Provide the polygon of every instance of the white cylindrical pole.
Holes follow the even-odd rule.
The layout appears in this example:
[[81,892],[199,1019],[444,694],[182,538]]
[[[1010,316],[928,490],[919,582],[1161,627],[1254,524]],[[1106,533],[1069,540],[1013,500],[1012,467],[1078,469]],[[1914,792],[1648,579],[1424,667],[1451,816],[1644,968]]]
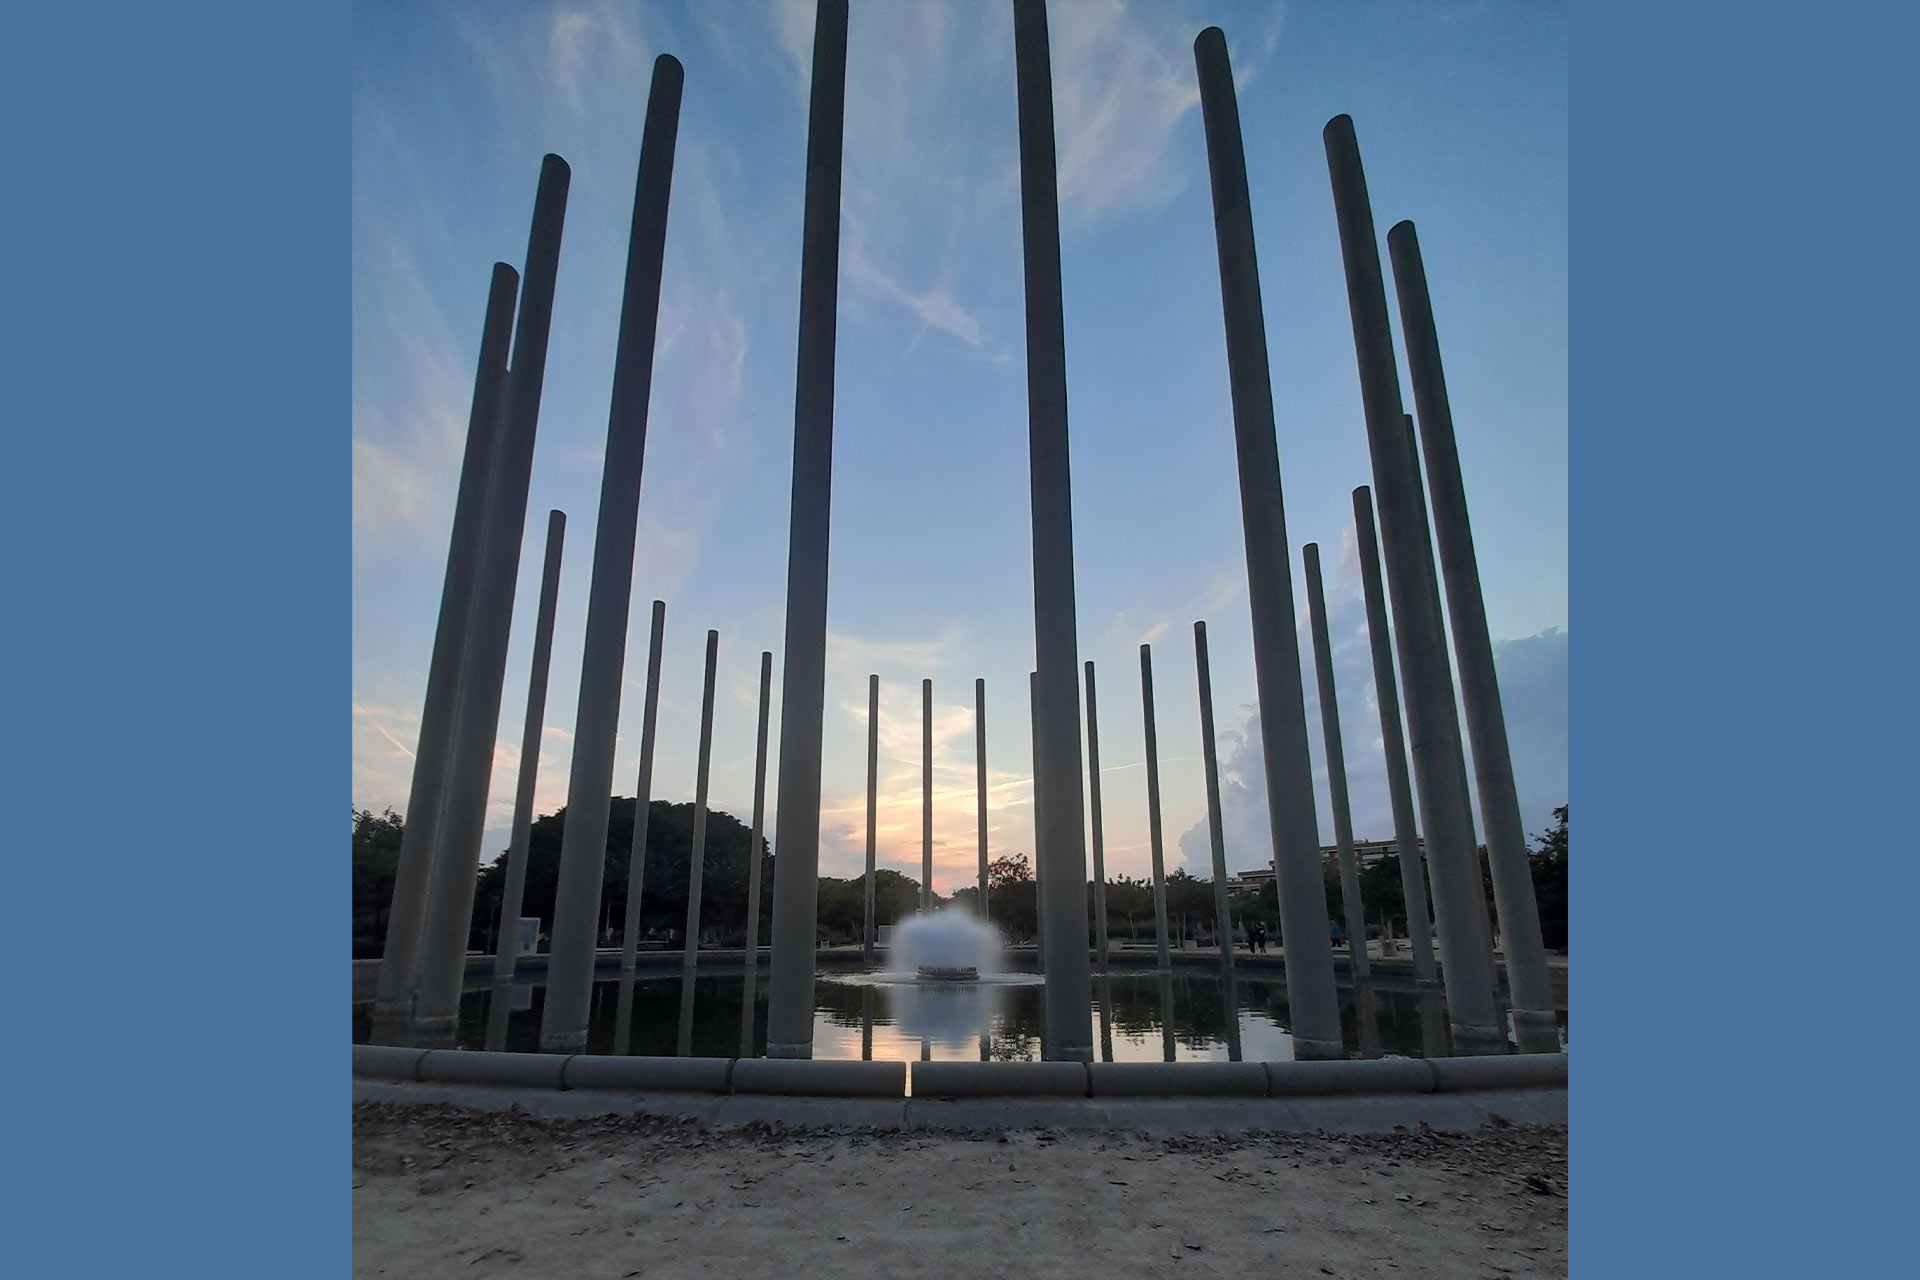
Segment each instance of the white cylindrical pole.
[[683,966],[690,971],[696,965],[700,931],[711,746],[717,665],[718,632],[710,629],[707,639],[700,733],[696,769],[696,786],[689,858],[687,914],[684,933]]
[[629,855],[628,886],[623,929],[622,972],[630,974],[636,970],[650,816],[651,784],[655,750],[664,629],[665,601],[655,600],[652,605],[648,662],[643,709],[641,746],[635,795],[635,810]]

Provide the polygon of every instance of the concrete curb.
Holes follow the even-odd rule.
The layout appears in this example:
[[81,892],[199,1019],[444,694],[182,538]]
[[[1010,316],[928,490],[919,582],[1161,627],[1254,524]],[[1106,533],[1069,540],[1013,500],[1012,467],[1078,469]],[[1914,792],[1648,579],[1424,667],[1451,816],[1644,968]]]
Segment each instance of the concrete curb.
[[419,1063],[428,1050],[396,1046],[360,1045],[352,1046],[352,1072],[355,1077],[417,1081]]
[[567,1065],[577,1055],[535,1054],[449,1050],[431,1050],[424,1055],[418,1064],[418,1079],[423,1082],[500,1085],[559,1090],[565,1088],[563,1081]]
[[1366,1094],[1428,1093],[1435,1090],[1436,1081],[1429,1063],[1423,1059],[1383,1058],[1368,1060],[1270,1062],[1263,1064],[1268,1078],[1268,1093],[1274,1097]]
[[[1074,1062],[924,1062],[911,1064],[914,1101],[947,1099],[1298,1098],[1473,1093],[1507,1090],[1566,1090],[1569,1059],[1561,1053],[1482,1057],[1271,1062],[1082,1063]],[[684,1093],[907,1100],[909,1063],[901,1061],[640,1057],[514,1053],[353,1045],[352,1074],[356,1079],[635,1093]]]
[[1084,1098],[1090,1096],[1086,1063],[1061,1061],[1049,1062],[916,1062],[911,1067],[913,1096],[917,1099],[1010,1097],[1065,1097]]
[[1568,1060],[1565,1054],[1547,1053],[1480,1057],[1443,1058],[1426,1060],[1435,1074],[1437,1092],[1455,1092],[1497,1089],[1565,1087],[1568,1081]]
[[589,1118],[616,1115],[662,1116],[724,1128],[756,1124],[813,1129],[848,1126],[923,1132],[986,1133],[1038,1127],[1095,1132],[1129,1130],[1149,1134],[1250,1133],[1385,1133],[1427,1126],[1441,1131],[1472,1132],[1497,1118],[1516,1124],[1565,1126],[1569,1120],[1565,1089],[1512,1089],[1451,1094],[1416,1093],[1275,1098],[989,1098],[942,1101],[896,1098],[845,1098],[541,1089],[437,1084],[363,1078],[353,1082],[354,1101],[406,1105],[449,1104],[483,1112],[518,1108],[544,1118]]
[[1256,1062],[1184,1062],[1164,1063],[1105,1062],[1088,1064],[1089,1097],[1264,1097],[1268,1095],[1268,1078],[1263,1064]]
[[908,1067],[904,1061],[871,1061],[749,1058],[735,1060],[732,1078],[733,1094],[770,1094],[849,1098],[871,1097],[905,1099]]
[[732,1077],[735,1060],[726,1058],[617,1057],[577,1055],[567,1059],[560,1086],[567,1089],[590,1089],[629,1092],[677,1092],[728,1094],[732,1092]]

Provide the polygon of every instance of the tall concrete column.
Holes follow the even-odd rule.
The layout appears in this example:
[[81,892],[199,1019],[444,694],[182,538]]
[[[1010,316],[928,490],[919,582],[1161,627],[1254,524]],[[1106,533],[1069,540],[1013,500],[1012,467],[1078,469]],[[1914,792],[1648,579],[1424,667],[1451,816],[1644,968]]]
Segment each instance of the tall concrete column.
[[696,998],[696,968],[688,964],[683,970],[680,989],[680,998],[676,1045],[676,1055],[682,1057],[691,1056],[694,1007]]
[[984,678],[977,678],[975,684],[976,774],[977,807],[978,899],[980,917],[983,922],[989,920],[989,860],[988,856],[986,743]]
[[1038,689],[1038,672],[1029,672],[1030,713],[1030,756],[1033,774],[1034,844],[1034,875],[1036,904],[1036,951],[1041,973],[1046,973],[1046,917],[1041,850],[1045,827],[1042,815],[1043,791],[1041,784]]
[[1383,1056],[1378,1023],[1378,999],[1370,981],[1358,981],[1354,986],[1358,1039],[1362,1057],[1371,1059]]
[[1161,811],[1150,644],[1142,644],[1140,648],[1143,713],[1145,732],[1145,765],[1148,794],[1149,830],[1152,867],[1157,967],[1164,972],[1170,967]]
[[1215,930],[1223,968],[1230,970],[1234,967],[1233,943],[1217,760],[1216,735],[1212,708],[1210,668],[1204,621],[1197,621],[1194,626],[1198,688],[1208,809],[1216,920]]
[[1042,895],[1047,982],[1043,995],[1043,1059],[1090,1061],[1093,1053],[1090,971],[1087,942],[1086,847],[1083,803],[1069,449],[1054,122],[1046,11],[1042,0],[1014,0],[1014,25],[1021,187],[1036,642],[1040,810],[1047,827],[1039,843],[1048,890]]
[[[1470,895],[1481,946],[1487,950],[1496,998],[1499,992],[1499,980],[1492,961],[1494,934],[1491,910],[1487,902],[1486,877],[1482,867],[1484,848],[1475,841],[1470,803],[1465,797],[1464,772],[1461,777],[1463,804],[1469,820],[1468,838],[1474,849],[1474,865],[1470,875],[1476,890]],[[1413,459],[1411,487],[1415,501],[1414,525],[1423,532],[1429,528],[1430,522],[1424,487],[1420,480],[1418,461],[1419,450],[1417,429],[1412,415],[1403,414],[1408,458]],[[1430,580],[1434,577],[1430,543],[1428,546],[1428,576]],[[1438,598],[1436,586],[1434,596],[1436,612]]]
[[684,930],[683,965],[689,972],[696,966],[701,918],[713,712],[717,669],[718,631],[710,630],[707,638],[700,732],[696,769],[696,787],[689,859],[687,912]]
[[1286,960],[1285,975],[1296,1052],[1303,1057],[1340,1057],[1344,1052],[1322,876],[1287,535],[1285,525],[1266,338],[1239,115],[1224,34],[1210,26],[1194,43],[1210,173],[1248,574],[1248,588],[1273,861]]
[[1163,1061],[1174,1062],[1177,1056],[1177,1041],[1175,1027],[1175,1012],[1173,986],[1170,969],[1162,968],[1157,974],[1163,1054]]
[[1352,975],[1356,981],[1370,977],[1367,949],[1364,912],[1352,833],[1349,798],[1318,546],[1309,542],[1303,550],[1309,609],[1310,628],[1315,657],[1319,700],[1333,820]]
[[1113,1000],[1110,975],[1103,970],[1098,979],[1098,999],[1100,1046],[1099,1061],[1110,1062],[1114,1060],[1112,1040]]
[[871,673],[869,682],[868,750],[864,906],[864,931],[863,958],[868,965],[874,963],[876,929],[875,912],[878,741],[877,737],[879,689],[879,676]]
[[746,935],[744,953],[745,993],[743,1008],[743,1055],[750,1052],[753,1026],[754,994],[757,978],[762,870],[761,853],[771,691],[772,655],[770,651],[762,651],[757,722],[753,811],[750,832]]
[[1393,618],[1407,706],[1415,782],[1433,878],[1448,1009],[1457,1048],[1468,1052],[1505,1045],[1504,1028],[1495,1008],[1489,940],[1482,934],[1474,899],[1481,894],[1463,757],[1431,547],[1423,518],[1417,466],[1406,429],[1372,215],[1351,118],[1341,114],[1327,124],[1324,134],[1346,277]]
[[655,600],[652,605],[647,673],[644,699],[640,756],[635,794],[635,813],[629,859],[629,873],[623,930],[622,973],[632,973],[636,969],[650,813],[651,782],[655,750],[665,611],[664,601]]
[[605,859],[638,515],[671,184],[683,79],[682,66],[668,54],[656,59],[643,130],[618,336],[582,660],[566,823],[563,831],[540,1049],[572,1053],[585,1046],[596,942],[594,924],[599,908]]
[[498,262],[493,266],[447,561],[410,788],[374,1008],[374,1040],[381,1043],[403,1040],[408,1032],[441,805],[451,750],[459,684],[505,390],[508,358],[519,277],[512,267]]
[[1430,295],[1415,226],[1403,220],[1388,232],[1388,243],[1424,455],[1435,538],[1443,578],[1498,916],[1516,1029],[1557,1035],[1551,988],[1484,603]]
[[926,678],[923,682],[923,741],[922,810],[923,822],[922,881],[920,897],[921,913],[931,913],[933,904],[932,875],[932,731],[931,723],[932,705],[932,681]]
[[496,931],[494,972],[497,979],[511,981],[516,968],[518,947],[518,918],[522,906],[547,689],[553,629],[566,520],[563,511],[550,510],[520,760],[499,926]]
[[1225,1025],[1229,1051],[1229,1061],[1237,1062],[1245,1060],[1241,1035],[1236,971],[1229,967],[1223,972],[1223,1000],[1225,1015]]
[[442,797],[414,1006],[414,1037],[422,1045],[452,1045],[455,1036],[502,696],[557,268],[570,170],[558,156],[545,156],[535,203],[512,358],[498,433],[459,682],[453,741]]
[[1094,663],[1090,659],[1084,663],[1088,757],[1089,801],[1093,871],[1093,889],[1097,959],[1104,973],[1109,962],[1109,947],[1103,841],[1103,824],[1100,785],[1100,769],[1097,730],[1097,707]]
[[618,1055],[632,1055],[632,1012],[636,981],[636,973],[624,971],[620,976],[617,990],[616,1021],[612,1052]]
[[1427,889],[1402,729],[1400,708],[1370,490],[1362,485],[1352,492],[1357,543],[1391,808],[1416,981],[1427,986],[1438,982],[1433,953],[1432,929],[1427,907]]
[[847,0],[819,0],[816,10],[803,233],[781,731],[775,845],[776,852],[767,1045],[769,1058],[808,1058],[812,1051],[814,966],[817,932],[820,781],[823,726],[839,221],[847,27]]

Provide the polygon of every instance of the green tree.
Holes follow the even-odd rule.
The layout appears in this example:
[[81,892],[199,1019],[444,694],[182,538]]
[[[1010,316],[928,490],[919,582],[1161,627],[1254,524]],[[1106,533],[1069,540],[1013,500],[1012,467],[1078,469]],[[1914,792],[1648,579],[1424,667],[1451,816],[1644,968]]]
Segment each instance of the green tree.
[[1126,923],[1126,934],[1130,942],[1138,942],[1142,927],[1151,930],[1154,918],[1152,886],[1150,880],[1137,880],[1123,874],[1115,880],[1109,881],[1107,893],[1110,938],[1118,934],[1117,921],[1124,919]]
[[[642,938],[660,938],[673,947],[683,945],[694,806],[655,800],[649,806],[640,923]],[[744,942],[750,830],[732,814],[709,809],[702,882],[701,934],[710,944],[738,945]],[[619,945],[624,925],[636,803],[632,798],[614,797],[611,802],[597,926],[606,945]],[[566,808],[532,823],[521,914],[540,918],[543,931],[551,931]],[[470,947],[489,946],[504,892],[506,853],[480,869]],[[759,938],[764,946],[771,934],[773,861],[763,836],[759,852],[763,860]]]
[[[821,936],[831,944],[854,943],[861,939],[865,914],[865,879],[864,875],[843,880],[824,876],[818,878],[816,920]],[[919,906],[920,882],[890,868],[876,868],[875,877],[875,926],[892,925],[916,912]],[[945,901],[936,894],[933,901],[936,909]]]
[[989,918],[1014,942],[1028,942],[1036,936],[1038,925],[1037,887],[1027,855],[1023,851],[993,859],[989,864]]
[[353,958],[376,958],[382,956],[403,830],[403,817],[388,808],[379,816],[366,809],[353,812],[351,889],[353,918]]
[[1362,866],[1359,872],[1361,896],[1371,921],[1392,925],[1399,937],[1407,937],[1406,904],[1398,856],[1389,855]]
[[1214,924],[1215,910],[1211,879],[1197,878],[1181,868],[1166,876],[1167,909],[1173,945],[1179,945],[1180,940],[1195,936],[1198,924],[1205,923],[1211,929]]
[[1537,847],[1529,857],[1544,946],[1565,952],[1568,945],[1568,898],[1567,891],[1568,807],[1563,805],[1553,810],[1556,825],[1537,838]]

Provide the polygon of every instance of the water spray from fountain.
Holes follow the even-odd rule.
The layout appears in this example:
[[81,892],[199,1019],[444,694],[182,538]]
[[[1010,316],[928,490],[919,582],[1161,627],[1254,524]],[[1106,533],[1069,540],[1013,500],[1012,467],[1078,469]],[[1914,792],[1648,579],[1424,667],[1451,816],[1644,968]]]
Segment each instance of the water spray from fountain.
[[898,926],[887,969],[895,980],[940,981],[976,981],[997,976],[1001,971],[1002,940],[997,929],[964,910],[950,909],[908,918]]

